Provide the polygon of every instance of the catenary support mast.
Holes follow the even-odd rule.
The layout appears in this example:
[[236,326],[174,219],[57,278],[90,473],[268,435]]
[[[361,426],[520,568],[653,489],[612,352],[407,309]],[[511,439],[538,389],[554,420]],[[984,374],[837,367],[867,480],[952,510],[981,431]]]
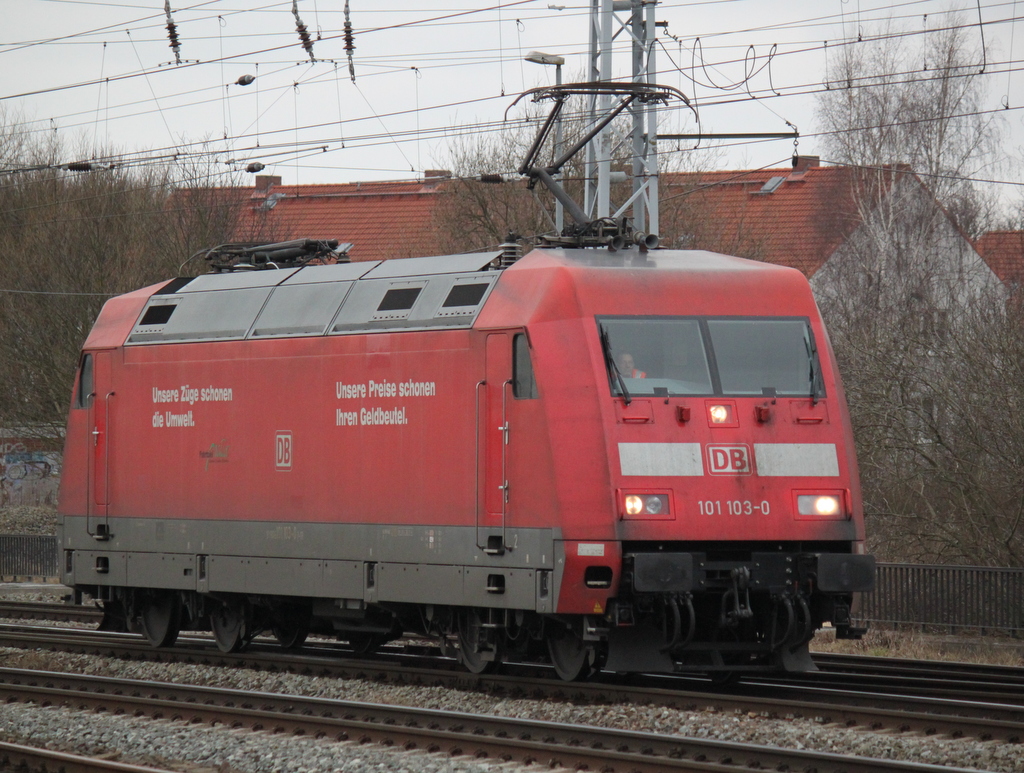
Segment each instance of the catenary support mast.
[[[657,100],[635,101],[630,107],[632,126],[627,145],[631,152],[632,187],[630,196],[622,203],[612,202],[612,157],[617,147],[612,146],[613,126],[606,127],[587,148],[584,209],[591,218],[619,218],[631,210],[634,230],[656,234],[658,230],[658,162],[656,150],[657,128]],[[629,40],[631,57],[631,83],[652,85],[656,82],[655,55],[655,0],[592,0],[590,19],[590,78],[592,82],[613,81],[613,46]],[[611,94],[595,95],[589,97],[590,126],[594,126],[614,108]]]

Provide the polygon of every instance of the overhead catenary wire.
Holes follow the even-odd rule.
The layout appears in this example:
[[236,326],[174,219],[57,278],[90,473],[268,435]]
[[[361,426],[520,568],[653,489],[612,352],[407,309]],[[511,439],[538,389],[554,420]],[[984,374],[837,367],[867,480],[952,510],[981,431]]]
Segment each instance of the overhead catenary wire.
[[[790,91],[787,95],[786,93],[787,97],[788,95],[792,95],[794,92]],[[721,104],[723,103],[719,103],[717,104]],[[795,92],[798,93],[800,92]],[[917,34],[916,32],[915,34]]]
[[[425,126],[418,125],[414,131],[396,132],[385,130],[384,132],[375,134],[370,131],[356,136],[349,145],[349,147],[363,147],[378,146],[386,144],[398,144],[398,141],[410,141],[415,138],[418,142],[425,138],[442,136],[436,133],[439,127],[429,125]],[[347,138],[343,138],[342,128],[343,124],[339,122],[332,122],[336,132],[332,134],[325,134],[321,128],[328,124],[312,124],[290,127],[287,131],[296,132],[300,131],[314,136],[304,138],[303,143],[314,144],[337,140],[341,142],[347,142]],[[237,137],[240,141],[240,149],[243,153],[260,150],[261,146],[268,147],[261,143],[261,132],[257,129],[255,145],[247,141],[246,131],[241,133]],[[782,94],[781,98],[810,94],[820,91],[820,85],[810,84],[802,84],[804,91],[799,90],[791,85],[787,86],[790,90]],[[726,105],[744,101],[748,98],[737,94],[735,100],[716,100],[705,103],[709,106]],[[465,133],[493,131],[482,123],[478,126],[468,123],[461,131]],[[436,106],[428,105],[421,110],[393,111],[395,115],[410,113],[415,113],[419,122],[423,111],[431,109],[444,109],[443,106]],[[389,114],[383,112],[379,117],[376,113],[372,116],[353,116],[352,121],[380,120],[378,119]],[[769,96],[765,91],[755,90],[755,94],[763,104],[767,103]],[[1015,63],[1010,62],[1000,72],[1010,74],[1018,69]],[[467,103],[475,103],[480,104],[484,103],[489,99],[500,98],[500,96],[489,95],[491,96],[477,100],[466,100]],[[270,138],[285,130],[273,129],[266,136]],[[425,63],[422,68],[426,70],[439,65],[435,63]],[[820,135],[804,132],[802,134],[805,139],[811,138]],[[258,111],[258,115],[266,115],[271,108]],[[144,164],[150,162],[147,160],[139,160],[130,163]],[[911,3],[900,3],[900,7],[914,5]],[[196,150],[196,145],[191,143],[190,147]],[[281,87],[281,97],[286,87]],[[911,34],[923,34],[916,30]],[[993,73],[991,68],[986,75]],[[781,51],[779,56],[786,55]],[[358,124],[353,123],[348,125],[354,126]],[[814,47],[808,47],[808,51]],[[695,4],[683,4],[687,5],[697,5]],[[272,89],[270,95],[274,94]],[[231,139],[235,141],[234,135]],[[152,163],[159,163],[157,160]],[[251,135],[247,138],[251,140]],[[332,148],[330,152],[335,152]],[[411,24],[416,22],[407,22]],[[435,133],[431,133],[432,129]]]
[[[806,53],[807,51],[813,49],[801,49],[801,50],[790,52],[783,52],[777,55],[782,56],[787,54],[800,53]],[[901,33],[897,36],[915,35],[921,34],[921,32],[919,31]],[[1005,22],[1007,20],[997,20],[993,22],[989,22],[988,24]],[[247,55],[255,55],[262,52],[251,52]],[[843,42],[833,42],[833,45],[841,44]],[[972,25],[959,25],[961,27],[970,26]],[[65,88],[68,86],[55,87],[58,88]],[[400,25],[392,25],[392,27],[402,26]],[[245,56],[248,54],[240,54],[239,56]],[[137,73],[134,75],[141,75],[141,73]],[[269,49],[264,49],[261,51],[266,51]],[[379,29],[387,29],[385,28],[376,28]],[[724,64],[729,62],[721,63],[719,64]],[[895,36],[888,36],[891,37],[897,37]]]

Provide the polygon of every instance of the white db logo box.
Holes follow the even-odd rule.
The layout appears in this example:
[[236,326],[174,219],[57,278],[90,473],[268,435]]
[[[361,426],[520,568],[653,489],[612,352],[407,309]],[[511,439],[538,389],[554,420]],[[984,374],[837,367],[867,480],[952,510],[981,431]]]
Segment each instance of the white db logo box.
[[750,450],[747,445],[706,445],[706,451],[709,475],[752,475],[751,457]]
[[277,470],[282,471],[287,471],[291,469],[293,457],[292,452],[292,435],[291,431],[280,431],[276,433],[275,452],[275,465]]

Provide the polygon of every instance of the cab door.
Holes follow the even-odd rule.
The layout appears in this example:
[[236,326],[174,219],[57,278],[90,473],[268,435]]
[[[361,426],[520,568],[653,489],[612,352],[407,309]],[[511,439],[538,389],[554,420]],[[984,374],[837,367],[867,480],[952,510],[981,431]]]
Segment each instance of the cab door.
[[477,545],[490,555],[501,555],[505,549],[505,529],[508,524],[510,486],[507,476],[508,445],[512,429],[508,416],[512,369],[512,337],[509,332],[490,333],[485,340],[485,377],[478,385],[478,397],[477,416],[479,481],[478,492]]
[[[99,537],[106,532],[105,520],[110,502],[110,455],[113,425],[113,404],[115,393],[112,388],[112,351],[99,351],[91,354],[92,360],[92,388],[87,396],[89,417],[87,439],[89,460],[88,485],[88,509],[90,532]],[[98,527],[92,518],[101,518],[103,525]]]

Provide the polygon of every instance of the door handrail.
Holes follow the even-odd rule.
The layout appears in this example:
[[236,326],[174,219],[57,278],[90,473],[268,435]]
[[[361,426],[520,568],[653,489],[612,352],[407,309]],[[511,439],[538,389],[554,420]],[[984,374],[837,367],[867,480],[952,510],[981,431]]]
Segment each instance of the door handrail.
[[481,465],[486,462],[481,459],[480,446],[481,423],[480,398],[481,387],[486,386],[487,382],[484,378],[476,384],[475,391],[475,446],[476,450],[475,457],[475,478],[476,482],[475,491],[475,536],[476,546],[480,549],[484,548],[479,538],[481,499],[483,493],[481,485]]

